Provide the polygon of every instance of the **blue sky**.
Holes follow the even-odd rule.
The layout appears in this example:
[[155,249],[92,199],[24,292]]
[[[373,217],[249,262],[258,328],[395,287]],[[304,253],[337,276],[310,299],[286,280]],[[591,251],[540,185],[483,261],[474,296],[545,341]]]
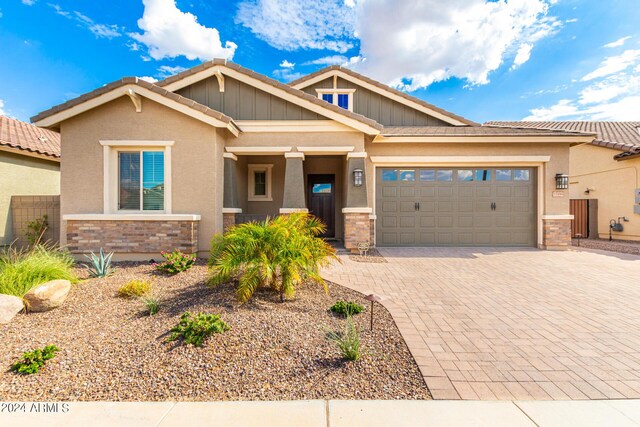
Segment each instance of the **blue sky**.
[[108,2],[79,0],[2,0],[0,8],[0,112],[24,120],[41,111],[124,76],[159,79],[213,57],[227,57],[244,66],[285,82],[329,64],[342,64],[475,121],[535,119],[548,120],[640,120],[640,10],[637,0],[449,0],[445,2],[438,0],[327,0],[319,3],[296,0],[187,1],[179,0],[112,0]]

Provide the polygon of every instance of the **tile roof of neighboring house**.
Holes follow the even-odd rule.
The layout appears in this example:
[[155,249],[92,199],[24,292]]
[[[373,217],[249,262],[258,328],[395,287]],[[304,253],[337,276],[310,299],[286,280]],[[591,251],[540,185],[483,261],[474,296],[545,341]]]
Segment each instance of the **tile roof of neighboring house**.
[[471,126],[479,126],[479,124],[463,117],[442,109],[419,98],[415,97],[375,80],[344,67],[334,65],[326,67],[315,72],[302,77],[289,83],[290,86],[294,86],[333,70],[339,70],[349,75],[401,97],[419,104],[425,107],[436,111],[444,115]]
[[384,128],[380,135],[387,136],[584,136],[589,135],[581,132],[570,132],[559,130],[548,130],[485,126],[433,126],[411,127],[389,127]]
[[600,122],[596,121],[592,122],[586,121],[534,121],[530,122],[526,121],[492,121],[484,124],[490,126],[498,126],[528,128],[543,129],[565,130],[567,131],[593,133],[597,135],[595,140],[591,144],[598,146],[624,151],[632,150],[640,146],[640,122]]
[[126,77],[110,83],[99,88],[44,111],[31,118],[31,122],[36,122],[52,115],[68,109],[104,94],[120,87],[131,84],[137,85],[179,103],[219,120],[227,124],[233,122],[233,119],[219,112],[192,100],[166,90],[156,85],[140,79],[136,77]]
[[46,129],[41,128],[15,119],[4,116],[0,116],[0,146],[3,146],[28,152],[35,153],[57,159],[60,157],[60,137],[59,133]]
[[361,115],[329,103],[311,95],[259,73],[223,59],[214,59],[177,74],[169,77],[156,83],[157,85],[162,87],[185,78],[189,76],[200,72],[212,67],[221,65],[261,81],[312,103],[368,125],[376,129],[381,130],[383,126],[373,120]]
[[626,160],[630,158],[640,157],[640,146],[638,146],[628,151],[621,153],[618,154],[614,156],[614,159],[619,160]]

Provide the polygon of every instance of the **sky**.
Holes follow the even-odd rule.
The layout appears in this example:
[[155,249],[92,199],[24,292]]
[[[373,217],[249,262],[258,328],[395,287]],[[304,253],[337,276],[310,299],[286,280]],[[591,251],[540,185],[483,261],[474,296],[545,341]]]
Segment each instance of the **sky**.
[[39,112],[125,76],[138,76],[153,82],[213,58],[225,58],[285,83],[329,65],[342,65],[477,122],[497,120],[640,120],[640,0],[334,0],[314,1],[292,0],[0,0],[0,113],[26,121]]

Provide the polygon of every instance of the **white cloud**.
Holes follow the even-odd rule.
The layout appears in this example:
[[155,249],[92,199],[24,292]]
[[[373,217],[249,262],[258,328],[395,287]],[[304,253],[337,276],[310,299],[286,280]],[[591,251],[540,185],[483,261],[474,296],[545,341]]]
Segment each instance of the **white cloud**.
[[160,78],[164,78],[177,74],[186,70],[187,70],[187,68],[180,66],[173,66],[163,65],[158,68],[158,75]]
[[0,101],[0,116],[8,116],[7,112],[4,109],[4,102],[1,98]]
[[155,78],[150,76],[139,76],[138,79],[146,81],[150,83],[155,83],[159,80]]
[[573,18],[565,20],[565,23],[573,23],[578,22],[578,19],[576,18]]
[[35,4],[36,2],[36,0],[21,0],[24,5],[31,6]]
[[106,38],[110,39],[121,36],[121,29],[117,25],[111,24],[103,24],[97,23],[89,17],[78,11],[69,12],[64,10],[58,5],[49,3],[48,5],[54,9],[58,15],[60,15],[68,19],[73,20],[80,24],[80,26],[87,28],[98,38]]
[[345,56],[341,55],[332,55],[323,57],[303,63],[303,65],[339,65],[347,63],[350,59]]
[[511,69],[513,70],[517,68],[528,61],[530,58],[533,45],[529,43],[523,43],[519,47],[512,66]]
[[294,68],[295,64],[285,59],[279,65],[280,67],[285,68]]
[[284,68],[278,69],[273,71],[273,76],[280,80],[285,82],[289,82],[301,78],[304,74],[299,72],[295,72],[290,68]]
[[129,36],[148,47],[150,56],[154,59],[172,58],[184,55],[188,60],[209,60],[216,57],[232,59],[237,46],[234,42],[226,41],[223,47],[218,29],[204,26],[199,23],[196,16],[187,12],[183,12],[177,8],[175,0],[143,0],[144,10],[142,18],[138,20],[138,25],[143,34],[135,33]]
[[620,47],[624,45],[627,40],[631,38],[631,36],[625,36],[627,37],[623,37],[615,41],[604,45],[603,47],[607,48],[611,48]]
[[325,49],[342,53],[354,47],[353,36],[355,25],[354,1],[334,0],[317,1],[293,0],[244,0],[238,6],[238,12],[236,16],[236,22],[241,24],[248,28],[258,37],[277,49],[292,51],[300,49]]
[[625,70],[636,63],[640,58],[640,50],[626,50],[621,54],[616,56],[608,57],[603,61],[597,69],[589,73],[582,78],[582,81],[588,81],[607,76]]

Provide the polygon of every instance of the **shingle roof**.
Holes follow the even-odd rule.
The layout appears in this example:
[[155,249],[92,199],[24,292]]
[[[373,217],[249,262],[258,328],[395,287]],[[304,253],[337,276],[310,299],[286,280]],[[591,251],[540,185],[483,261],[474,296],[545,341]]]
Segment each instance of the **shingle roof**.
[[595,139],[591,144],[608,148],[624,151],[632,150],[640,146],[640,122],[615,122],[561,121],[491,121],[484,124],[486,126],[497,126],[527,128],[563,130],[567,131],[593,133],[597,135]]
[[433,126],[411,127],[389,127],[384,128],[380,135],[387,136],[585,136],[585,133],[579,132],[569,132],[561,130],[551,130],[529,129],[505,127],[483,126]]
[[316,97],[297,89],[249,69],[243,67],[237,64],[221,59],[217,58],[186,70],[156,83],[158,86],[162,87],[183,79],[189,76],[200,72],[212,67],[221,65],[261,81],[302,99],[309,101],[324,108],[356,120],[381,131],[382,125],[371,119],[364,116],[347,110],[332,104],[330,104]]
[[358,73],[347,68],[336,65],[329,66],[302,77],[289,83],[290,86],[294,86],[333,70],[339,70],[349,75],[401,97],[416,103],[424,107],[438,112],[446,116],[471,126],[479,126],[479,124],[463,117],[442,109],[419,98],[407,94],[407,93],[400,91],[380,82]]
[[52,115],[68,109],[123,86],[133,84],[142,87],[167,98],[217,119],[227,124],[233,122],[233,119],[215,110],[172,92],[170,92],[156,85],[140,79],[136,77],[126,77],[113,82],[61,104],[44,111],[31,118],[31,122],[36,122]]
[[60,157],[60,137],[59,133],[46,129],[41,128],[15,119],[4,116],[0,116],[0,146],[5,146],[16,149],[39,154],[57,159]]

